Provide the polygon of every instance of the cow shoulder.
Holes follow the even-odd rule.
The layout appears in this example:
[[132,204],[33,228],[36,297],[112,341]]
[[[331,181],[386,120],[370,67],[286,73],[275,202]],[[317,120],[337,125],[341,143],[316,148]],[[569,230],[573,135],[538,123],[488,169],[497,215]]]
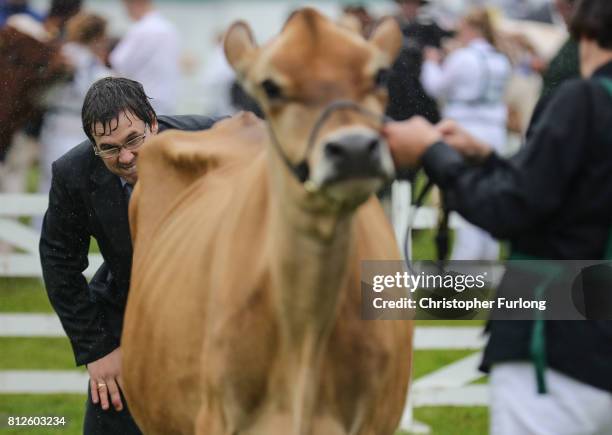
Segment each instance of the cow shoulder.
[[130,202],[130,222],[133,238],[137,237],[138,232],[149,233],[166,214],[173,209],[175,202],[196,182],[204,177],[213,176],[215,172],[231,165],[252,160],[255,155],[263,151],[267,135],[264,122],[250,113],[241,113],[233,117],[218,122],[209,130],[190,132],[175,130],[168,130],[150,139],[141,150],[138,163],[139,181]]

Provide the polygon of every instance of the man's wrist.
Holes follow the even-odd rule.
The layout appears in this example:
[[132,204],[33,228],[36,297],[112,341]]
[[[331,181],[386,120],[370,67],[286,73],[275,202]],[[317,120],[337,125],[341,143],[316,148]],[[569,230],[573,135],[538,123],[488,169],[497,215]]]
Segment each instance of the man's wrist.
[[86,366],[106,356],[111,353],[119,347],[117,340],[109,336],[105,337],[103,341],[98,342],[87,351],[79,351],[75,356],[77,366]]

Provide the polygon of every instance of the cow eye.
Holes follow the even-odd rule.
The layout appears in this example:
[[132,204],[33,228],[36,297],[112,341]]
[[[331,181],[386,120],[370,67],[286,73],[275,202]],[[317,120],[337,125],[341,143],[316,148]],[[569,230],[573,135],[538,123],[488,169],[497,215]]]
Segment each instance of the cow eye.
[[279,85],[277,85],[274,81],[270,79],[266,79],[260,84],[269,99],[273,100],[278,99],[282,97],[282,91]]
[[378,71],[374,78],[374,80],[376,87],[387,87],[389,79],[389,75],[390,75],[389,69],[384,68],[379,70]]

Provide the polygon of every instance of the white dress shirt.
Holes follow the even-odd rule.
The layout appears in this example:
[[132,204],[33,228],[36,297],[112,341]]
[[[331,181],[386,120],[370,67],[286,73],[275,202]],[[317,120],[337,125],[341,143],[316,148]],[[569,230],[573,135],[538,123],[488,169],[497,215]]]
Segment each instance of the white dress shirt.
[[179,35],[175,27],[157,11],[152,11],[133,24],[129,30],[110,55],[110,61],[113,68],[120,75],[137,81],[142,84],[147,95],[152,98],[151,103],[158,115],[175,114],[179,87],[180,77],[179,61],[180,51]]

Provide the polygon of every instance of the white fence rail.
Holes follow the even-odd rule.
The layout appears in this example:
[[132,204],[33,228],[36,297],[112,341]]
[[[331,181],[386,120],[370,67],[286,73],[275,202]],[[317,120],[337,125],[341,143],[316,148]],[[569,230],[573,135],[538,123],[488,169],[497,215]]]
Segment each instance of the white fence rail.
[[[41,277],[42,273],[39,259],[38,246],[40,234],[37,228],[19,221],[23,217],[42,217],[47,209],[47,195],[37,194],[0,194],[0,277]],[[393,214],[398,240],[404,240],[405,228],[410,215],[411,209],[407,200],[409,196],[409,186],[398,185],[394,192]],[[434,228],[437,223],[438,213],[436,209],[429,207],[420,208],[415,216],[413,229],[421,229]],[[103,261],[99,254],[89,254],[89,266],[85,273],[90,278]],[[464,220],[454,213],[450,220],[450,227],[456,227],[462,225]]]
[[[48,200],[47,195],[37,194],[0,194],[0,277],[41,277],[42,273],[38,251],[38,247],[40,236],[39,230],[31,225],[25,224],[19,221],[19,217],[42,217],[47,209]],[[103,261],[99,254],[89,254],[89,266],[85,272],[86,276],[91,277]]]

